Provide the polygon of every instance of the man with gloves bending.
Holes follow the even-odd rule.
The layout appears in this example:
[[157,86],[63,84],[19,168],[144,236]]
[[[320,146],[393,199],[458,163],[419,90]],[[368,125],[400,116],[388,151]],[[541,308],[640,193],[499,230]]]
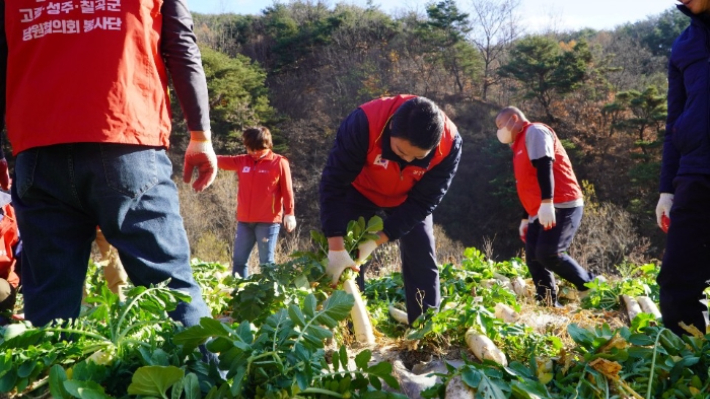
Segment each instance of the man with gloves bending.
[[[400,95],[373,100],[360,106],[341,123],[321,178],[320,189],[321,221],[329,246],[327,271],[335,285],[345,268],[358,268],[345,249],[343,240],[348,222],[363,217],[367,219],[382,211],[386,214],[383,231],[379,232],[377,241],[367,241],[359,246],[359,261],[364,261],[381,243],[399,239],[408,316],[410,324],[429,308],[437,308],[440,300],[438,267],[436,261],[432,213],[446,193],[456,172],[461,157],[462,141],[456,127],[436,104],[427,98],[410,95]],[[358,278],[360,289],[364,288],[364,267]]]
[[567,155],[553,129],[541,123],[531,123],[519,109],[514,107],[506,107],[498,113],[495,122],[498,129],[497,134],[499,141],[504,144],[511,144],[513,152],[513,161],[517,192],[525,210],[519,228],[520,237],[525,243],[526,262],[536,287],[536,298],[552,306],[558,307],[555,279],[553,272],[574,284],[579,291],[588,291],[584,284],[592,280],[592,275],[566,253],[580,224],[583,213],[583,195]]

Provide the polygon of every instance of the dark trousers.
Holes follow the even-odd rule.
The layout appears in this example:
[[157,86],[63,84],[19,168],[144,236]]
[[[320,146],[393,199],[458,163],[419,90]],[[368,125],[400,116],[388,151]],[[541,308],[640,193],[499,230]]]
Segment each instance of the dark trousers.
[[695,176],[679,176],[674,180],[675,194],[670,214],[671,223],[667,236],[666,248],[660,273],[657,279],[660,289],[660,308],[665,326],[679,335],[686,333],[677,323],[682,322],[696,327],[705,334],[706,321],[703,312],[707,312],[707,307],[699,301],[704,298],[703,291],[707,287],[710,276],[710,220],[710,176],[697,175]]
[[[406,298],[407,313],[410,324],[429,308],[438,308],[440,301],[440,289],[439,274],[435,251],[435,241],[433,233],[433,219],[431,213],[422,221],[416,224],[411,231],[399,238],[400,252],[402,263],[402,273]],[[379,207],[360,194],[356,190],[352,189],[348,196],[346,215],[349,220],[357,220],[361,215],[366,220],[380,212],[384,211],[385,215],[390,214],[394,209],[384,209]],[[361,268],[357,281],[361,291],[365,286],[364,277],[368,265],[364,264]]]
[[556,286],[554,273],[575,285],[577,289],[583,291],[589,289],[583,285],[593,279],[592,275],[584,269],[571,257],[566,253],[580,225],[584,207],[574,207],[576,208],[555,209],[556,221],[556,226],[545,231],[537,219],[528,226],[525,249],[527,265],[536,287],[536,298],[544,301],[549,295],[552,305],[557,301]]

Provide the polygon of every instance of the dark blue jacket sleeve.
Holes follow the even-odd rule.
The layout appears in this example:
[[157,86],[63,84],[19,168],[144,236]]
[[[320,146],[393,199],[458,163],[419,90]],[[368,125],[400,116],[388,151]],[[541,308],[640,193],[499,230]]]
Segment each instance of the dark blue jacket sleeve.
[[205,131],[210,130],[208,90],[200,53],[193,30],[193,21],[185,0],[166,0],[161,9],[163,16],[163,23],[161,41],[161,50],[168,70],[171,76],[174,87],[190,131]]
[[335,142],[329,154],[327,162],[322,174],[319,190],[320,194],[320,208],[322,228],[327,237],[342,236],[346,234],[347,222],[344,202],[347,190],[359,174],[365,165],[369,143],[369,125],[365,112],[358,108],[349,115],[341,124],[336,135]]
[[397,207],[393,212],[384,222],[384,232],[390,240],[394,240],[409,232],[416,224],[424,220],[439,204],[448,190],[460,162],[462,149],[462,138],[457,134],[450,152],[444,160],[425,173],[421,180],[415,184],[404,203]]
[[668,108],[666,129],[663,147],[663,151],[660,184],[660,193],[674,193],[673,181],[678,171],[680,159],[680,154],[672,142],[673,126],[677,119],[683,112],[686,100],[685,88],[681,71],[670,62],[669,63],[668,81],[669,83],[667,100]]

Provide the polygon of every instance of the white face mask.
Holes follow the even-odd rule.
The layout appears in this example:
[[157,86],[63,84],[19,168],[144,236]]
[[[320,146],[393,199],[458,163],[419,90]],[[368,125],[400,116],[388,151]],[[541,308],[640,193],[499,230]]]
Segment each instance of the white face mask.
[[497,137],[500,142],[504,144],[508,144],[512,143],[512,131],[507,128],[508,127],[504,127],[502,128],[497,130]]

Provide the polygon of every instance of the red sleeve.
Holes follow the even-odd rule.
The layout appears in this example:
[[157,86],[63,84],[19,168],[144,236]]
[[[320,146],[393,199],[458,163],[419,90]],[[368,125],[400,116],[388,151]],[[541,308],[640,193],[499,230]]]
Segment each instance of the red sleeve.
[[281,157],[280,165],[281,167],[281,174],[280,179],[282,198],[283,196],[284,212],[285,215],[294,215],[294,199],[290,168],[288,161],[285,157]]
[[220,169],[227,170],[236,171],[240,170],[242,162],[241,161],[243,156],[239,155],[235,156],[229,156],[217,155],[218,167]]

